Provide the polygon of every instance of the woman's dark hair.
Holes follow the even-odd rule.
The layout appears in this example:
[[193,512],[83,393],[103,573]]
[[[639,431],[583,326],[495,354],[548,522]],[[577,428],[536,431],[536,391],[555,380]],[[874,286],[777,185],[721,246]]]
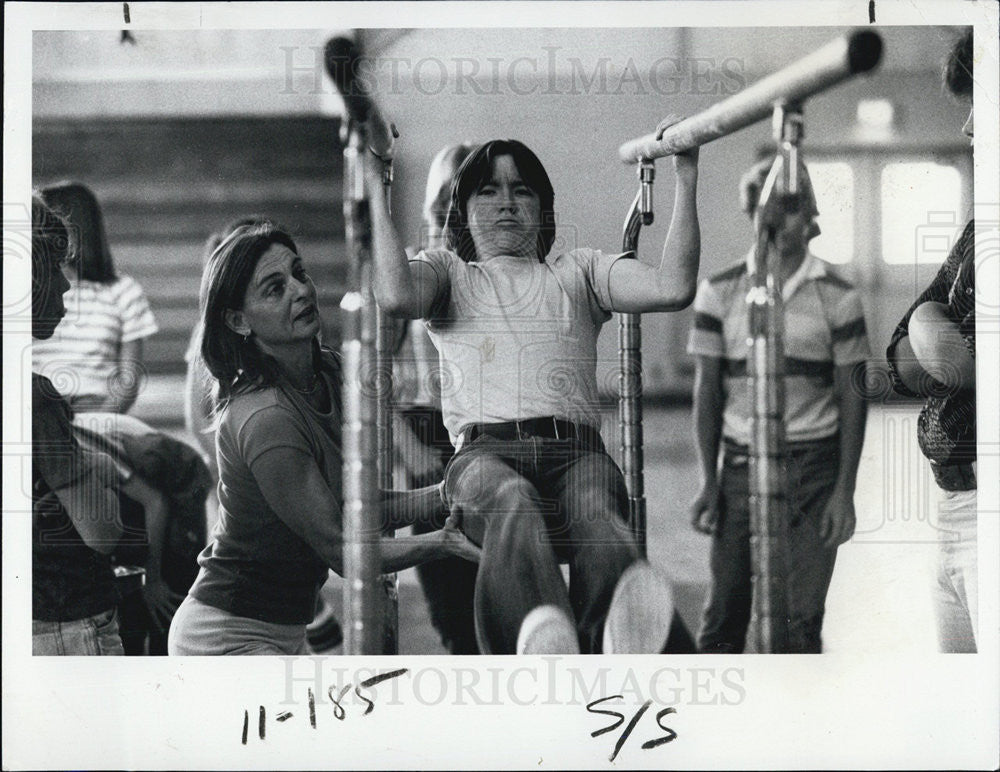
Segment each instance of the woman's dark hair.
[[955,43],[946,63],[944,71],[944,81],[946,86],[953,95],[961,97],[971,97],[973,90],[973,32],[971,27]]
[[106,284],[116,281],[117,277],[107,238],[103,216],[97,198],[91,190],[79,182],[66,181],[44,187],[41,192],[44,202],[67,222],[76,273],[80,279]]
[[521,142],[507,139],[489,141],[472,152],[461,165],[455,176],[445,225],[447,246],[467,262],[475,261],[477,256],[467,219],[467,205],[470,197],[493,178],[493,160],[501,156],[511,156],[523,181],[539,197],[541,217],[541,223],[537,239],[537,259],[542,262],[555,241],[554,192],[549,178],[543,166],[535,154]]
[[201,352],[207,368],[218,382],[217,406],[221,407],[236,393],[274,383],[280,374],[277,363],[262,351],[251,338],[245,339],[226,324],[226,310],[242,310],[246,292],[260,258],[272,245],[279,244],[298,254],[297,247],[289,234],[267,221],[238,227],[216,248],[203,272],[200,294],[202,331]]
[[240,227],[248,225],[254,225],[272,222],[269,218],[261,215],[246,215],[237,218],[230,222],[220,230],[214,232],[207,238],[203,252],[202,266],[206,265],[214,252],[225,239],[228,236]]

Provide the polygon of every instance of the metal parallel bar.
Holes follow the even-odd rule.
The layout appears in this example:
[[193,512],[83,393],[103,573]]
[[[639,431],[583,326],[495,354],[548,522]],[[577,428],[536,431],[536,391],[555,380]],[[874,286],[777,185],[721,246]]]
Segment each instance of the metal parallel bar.
[[[377,427],[378,489],[389,490],[393,487],[393,440],[391,416],[392,378],[392,357],[394,338],[394,328],[390,319],[379,309],[377,315],[376,359],[375,370],[377,377],[376,423]],[[398,623],[398,577],[396,573],[381,574],[383,609],[383,637],[382,654],[397,654],[399,644]],[[383,535],[388,537],[395,536],[392,528],[384,528]]]
[[[629,524],[642,556],[647,556],[647,511],[644,493],[642,399],[641,314],[619,314],[619,418],[620,458],[629,498]],[[643,186],[633,202],[623,230],[623,251],[636,258],[639,234],[643,222],[652,222],[651,167],[647,178],[643,178]]]
[[643,449],[641,351],[641,316],[637,314],[621,314],[619,322],[619,350],[620,382],[619,408],[620,414],[620,447],[623,471],[629,496],[629,524],[638,544],[641,556],[646,557],[647,512],[644,492]]
[[384,583],[380,581],[380,542],[382,523],[378,481],[377,401],[370,385],[376,382],[377,310],[372,291],[371,231],[368,206],[363,183],[363,167],[366,144],[362,129],[351,126],[345,147],[344,206],[346,244],[350,260],[350,290],[342,300],[343,326],[343,478],[345,654],[381,654],[384,646],[384,615],[388,600]]
[[[882,42],[879,34],[866,29],[841,37],[727,99],[664,130],[661,134],[651,133],[625,143],[618,150],[624,163],[639,163],[643,186],[633,205],[625,225],[624,249],[634,254],[641,225],[651,223],[651,176],[642,175],[656,158],[683,152],[710,142],[773,115],[779,155],[762,193],[759,209],[769,213],[760,220],[750,292],[747,297],[750,343],[748,358],[751,406],[751,543],[754,566],[754,615],[758,649],[763,652],[788,651],[787,598],[787,507],[784,474],[784,355],[780,265],[769,259],[769,246],[777,229],[784,227],[783,214],[798,203],[798,145],[801,134],[801,102],[855,75],[875,69],[882,56]],[[620,409],[622,462],[629,488],[632,527],[645,539],[645,502],[642,488],[641,363],[639,318],[622,314],[620,325]]]
[[839,38],[738,93],[668,128],[659,139],[651,133],[625,143],[619,149],[619,156],[624,163],[634,163],[674,154],[705,144],[739,130],[769,116],[777,100],[801,101],[833,86],[857,74],[873,70],[881,60],[882,44],[880,36],[872,30],[860,30]]
[[750,385],[751,414],[749,475],[750,537],[753,572],[753,623],[758,651],[762,653],[779,653],[787,650],[787,596],[785,556],[787,537],[787,510],[782,466],[784,447],[784,383],[783,326],[780,267],[776,268],[768,257],[768,237],[765,231],[758,239],[755,255],[756,269],[750,278],[751,289],[747,297],[749,318],[750,348],[747,362]]
[[781,257],[770,250],[775,236],[785,225],[785,215],[802,207],[798,145],[802,135],[801,106],[779,102],[774,107],[774,131],[778,154],[762,188],[757,211],[758,233],[750,279],[751,288],[747,296],[750,346],[747,365],[751,406],[749,481],[750,497],[751,549],[754,581],[752,612],[757,648],[761,653],[783,653],[789,650],[788,617],[788,514],[786,470],[784,321],[782,295]]
[[[377,435],[378,487],[384,491],[393,488],[393,444],[392,421],[393,359],[396,338],[394,322],[379,308],[376,317],[377,326],[376,349]],[[382,654],[397,654],[399,649],[398,614],[398,576],[394,573],[381,575],[384,595],[383,636]],[[390,161],[386,166],[383,182],[387,199],[391,196],[392,168]],[[394,531],[387,527],[382,534],[386,536],[394,536]]]

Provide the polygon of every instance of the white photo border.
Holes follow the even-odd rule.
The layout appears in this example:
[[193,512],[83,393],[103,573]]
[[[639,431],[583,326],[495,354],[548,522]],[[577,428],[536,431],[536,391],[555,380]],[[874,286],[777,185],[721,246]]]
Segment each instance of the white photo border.
[[[587,711],[585,699],[623,693],[626,723],[647,698],[654,702],[615,764],[636,768],[995,768],[1000,717],[998,629],[1000,457],[986,454],[980,458],[980,633],[980,653],[966,656],[826,655],[820,658],[743,656],[464,658],[431,657],[189,658],[33,658],[30,653],[30,557],[27,518],[6,516],[30,508],[22,484],[31,455],[23,351],[29,344],[27,331],[5,330],[4,362],[3,675],[3,751],[5,768],[515,768],[607,768],[618,730],[593,740],[591,732],[615,719]],[[4,240],[8,238],[8,203],[28,205],[31,191],[32,31],[42,29],[140,29],[542,26],[868,26],[868,2],[821,2],[745,2],[609,3],[130,3],[130,23],[123,22],[123,3],[9,3],[5,5]],[[992,2],[878,2],[873,30],[882,25],[973,25],[982,59],[976,61],[975,199],[985,218],[1000,221],[997,4]],[[1000,345],[980,345],[979,442],[1000,439],[996,398]],[[348,692],[342,721],[326,694],[400,667],[410,671],[369,691],[374,710]],[[4,260],[4,299],[27,296],[30,277],[23,267]],[[679,707],[659,720],[679,734],[675,742],[642,751],[641,743],[663,736],[654,715],[669,703]],[[317,698],[315,730],[309,722],[308,690]],[[258,726],[261,707],[266,712],[266,741],[260,741]],[[995,328],[980,330],[980,340],[998,341]],[[998,287],[980,287],[996,308]],[[246,710],[248,742],[241,741]]]

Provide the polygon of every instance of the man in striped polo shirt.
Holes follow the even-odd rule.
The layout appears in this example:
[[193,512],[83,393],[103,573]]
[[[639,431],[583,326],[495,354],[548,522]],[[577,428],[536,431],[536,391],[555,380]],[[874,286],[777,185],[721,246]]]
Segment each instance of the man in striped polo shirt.
[[[789,651],[820,653],[825,596],[832,576],[837,547],[852,536],[855,525],[853,497],[866,417],[866,403],[851,383],[862,383],[869,350],[861,302],[851,283],[808,250],[808,241],[818,234],[816,201],[804,167],[804,203],[796,214],[789,214],[772,248],[780,262],[785,330],[785,417],[789,514]],[[692,506],[692,524],[697,530],[712,534],[711,559],[712,583],[698,638],[700,652],[742,653],[751,616],[751,567],[748,465],[750,433],[750,406],[747,377],[749,264],[754,260],[753,249],[743,260],[700,283],[695,302],[695,319],[687,350],[696,356],[694,429],[703,485]],[[771,162],[755,165],[740,182],[742,207],[755,221],[756,203]],[[720,443],[723,450],[721,474],[718,468]]]

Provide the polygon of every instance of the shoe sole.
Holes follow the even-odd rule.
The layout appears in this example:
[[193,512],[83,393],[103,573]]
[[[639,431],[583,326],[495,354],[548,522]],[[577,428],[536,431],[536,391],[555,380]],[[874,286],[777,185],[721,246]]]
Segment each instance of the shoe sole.
[[650,654],[661,653],[665,648],[674,614],[673,592],[669,582],[646,561],[636,561],[622,574],[616,586],[605,623],[603,638],[603,654]]
[[564,611],[555,605],[542,605],[531,610],[521,623],[516,648],[517,654],[558,654],[563,655],[580,653],[579,644],[576,630],[572,622]]

